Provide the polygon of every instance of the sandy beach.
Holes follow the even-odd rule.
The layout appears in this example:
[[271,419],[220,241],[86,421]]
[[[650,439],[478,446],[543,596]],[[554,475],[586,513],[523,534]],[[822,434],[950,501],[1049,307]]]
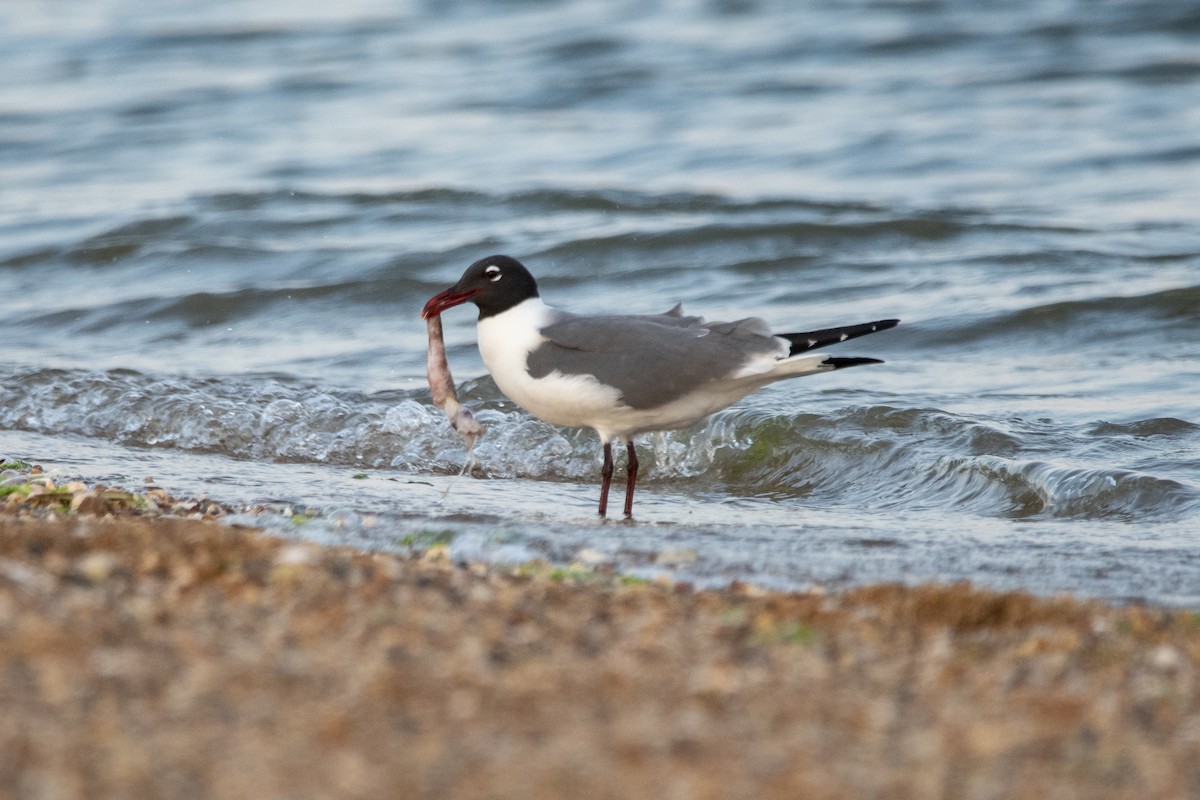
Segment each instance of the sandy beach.
[[[505,567],[452,563],[438,547],[412,556],[372,554],[285,540],[212,521],[150,513],[109,490],[110,501],[75,502],[77,511],[39,510],[26,498],[8,503],[0,527],[0,798],[166,797],[711,798],[1180,798],[1200,796],[1200,616],[1194,612],[982,591],[964,585],[872,586],[837,594],[774,593],[736,584],[721,592],[627,578],[602,571],[535,564]],[[185,503],[192,516],[221,516]]]

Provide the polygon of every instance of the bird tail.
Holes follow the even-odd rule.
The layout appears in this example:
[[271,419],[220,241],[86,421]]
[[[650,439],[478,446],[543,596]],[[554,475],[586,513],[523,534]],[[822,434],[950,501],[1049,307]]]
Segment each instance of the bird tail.
[[882,360],[873,358],[863,357],[827,357],[821,364],[822,367],[833,370],[862,365],[884,363]]
[[832,357],[822,353],[807,353],[796,357],[792,357],[776,362],[775,368],[770,372],[767,381],[796,377],[820,373],[862,365],[884,363],[879,359],[863,357]]
[[[901,321],[895,318],[854,325],[837,327],[806,332],[775,334],[781,338],[786,339],[790,344],[789,358],[813,349],[835,344],[872,333],[895,327]],[[835,365],[834,369],[866,363],[879,363],[873,359],[844,359],[828,359],[832,362],[840,362],[853,361],[853,364],[847,363]]]

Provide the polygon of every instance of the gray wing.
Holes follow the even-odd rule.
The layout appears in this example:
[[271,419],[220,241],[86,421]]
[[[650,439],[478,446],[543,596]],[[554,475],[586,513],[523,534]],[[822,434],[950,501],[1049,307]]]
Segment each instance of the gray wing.
[[788,343],[772,336],[763,320],[753,318],[727,323],[706,323],[700,317],[685,317],[678,307],[664,315],[583,317],[568,315],[540,331],[548,339],[529,354],[527,365],[532,377],[542,377],[554,371],[569,375],[586,374],[620,390],[624,402],[635,409],[655,408],[683,396],[709,381],[723,379],[738,371],[752,358],[763,355],[787,356]]

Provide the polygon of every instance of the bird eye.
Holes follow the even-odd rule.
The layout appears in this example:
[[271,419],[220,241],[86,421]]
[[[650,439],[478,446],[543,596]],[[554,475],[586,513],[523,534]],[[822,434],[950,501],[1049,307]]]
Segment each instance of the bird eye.
[[485,268],[484,275],[492,282],[497,282],[501,277],[501,271],[499,267],[493,265]]

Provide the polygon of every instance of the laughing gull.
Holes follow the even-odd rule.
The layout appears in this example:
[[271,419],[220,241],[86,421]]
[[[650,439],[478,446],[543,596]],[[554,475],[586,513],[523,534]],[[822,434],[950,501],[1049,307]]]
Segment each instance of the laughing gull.
[[552,308],[541,300],[535,279],[519,261],[499,254],[474,262],[456,284],[428,300],[421,315],[426,319],[469,300],[479,308],[477,336],[481,357],[500,390],[511,400],[546,422],[567,427],[592,427],[600,437],[604,455],[599,515],[604,518],[613,470],[612,440],[625,441],[628,457],[624,514],[630,518],[638,468],[633,437],[640,433],[687,427],[774,381],[882,361],[871,358],[837,358],[807,351],[896,326],[896,319],[797,333],[773,334],[763,320],[754,317],[731,322],[705,322],[701,317],[685,316],[680,305],[663,314],[583,316]]

